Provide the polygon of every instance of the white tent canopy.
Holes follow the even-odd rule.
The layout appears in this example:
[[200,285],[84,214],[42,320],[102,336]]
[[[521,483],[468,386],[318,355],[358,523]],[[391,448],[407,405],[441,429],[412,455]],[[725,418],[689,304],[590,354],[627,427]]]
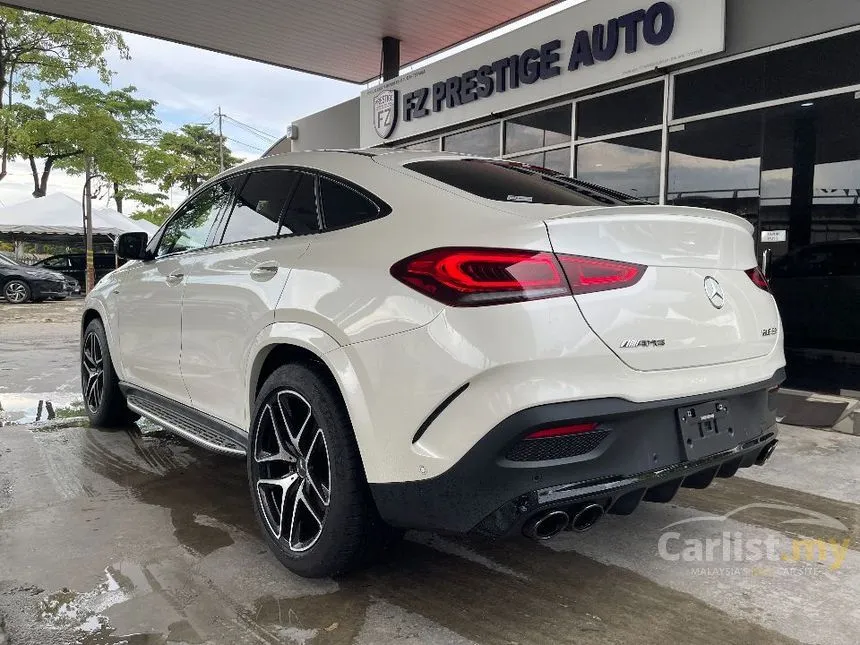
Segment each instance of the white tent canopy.
[[[0,209],[0,237],[17,241],[56,242],[68,242],[70,237],[84,236],[83,213],[81,202],[63,193],[54,193],[44,197],[31,200]],[[93,236],[112,239],[124,232],[147,232],[151,237],[158,228],[145,220],[133,220],[113,209],[93,206],[92,211]]]

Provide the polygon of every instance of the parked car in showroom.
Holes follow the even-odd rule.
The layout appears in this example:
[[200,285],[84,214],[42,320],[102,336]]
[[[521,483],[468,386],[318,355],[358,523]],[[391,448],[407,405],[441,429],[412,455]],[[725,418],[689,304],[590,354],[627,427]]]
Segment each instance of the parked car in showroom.
[[[79,284],[86,284],[86,255],[82,253],[71,253],[50,256],[39,261],[34,265],[57,271],[75,280]],[[95,253],[94,260],[95,278],[97,282],[117,267],[116,256],[112,253]]]
[[779,258],[772,264],[770,279],[772,290],[782,312],[786,338],[788,347],[823,349],[860,353],[860,279],[860,238],[844,240],[811,244]]
[[22,265],[6,255],[0,254],[0,292],[6,301],[12,304],[21,304],[32,301],[39,302],[49,298],[56,299],[66,298],[71,292],[72,285],[61,273],[41,268]]
[[534,166],[446,154],[382,150],[297,153],[265,157],[219,175],[192,194],[151,240],[132,232],[117,239],[116,254],[131,261],[102,280],[87,299],[82,325],[82,384],[87,414],[96,426],[119,426],[141,415],[204,447],[246,459],[251,501],[266,542],[287,568],[306,577],[348,572],[404,528],[548,539],[564,529],[585,530],[606,513],[629,514],[642,500],[667,503],[681,486],[700,488],[768,458],[778,440],[770,394],[785,376],[778,309],[756,264],[751,226],[736,215],[702,209],[650,205]]

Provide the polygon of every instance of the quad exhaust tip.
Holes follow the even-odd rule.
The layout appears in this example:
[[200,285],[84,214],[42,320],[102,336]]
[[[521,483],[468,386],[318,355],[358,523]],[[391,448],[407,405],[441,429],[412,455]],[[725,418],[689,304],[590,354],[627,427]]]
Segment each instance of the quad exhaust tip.
[[603,517],[604,513],[603,507],[597,504],[591,504],[586,506],[574,515],[570,525],[572,530],[581,532],[589,530],[592,527]]
[[769,460],[773,453],[778,442],[775,440],[766,446],[759,454],[756,459],[756,465],[762,466]]
[[523,530],[524,535],[535,540],[547,540],[553,537],[565,529],[570,522],[570,517],[567,512],[559,510],[553,510],[541,515],[536,516],[526,524]]

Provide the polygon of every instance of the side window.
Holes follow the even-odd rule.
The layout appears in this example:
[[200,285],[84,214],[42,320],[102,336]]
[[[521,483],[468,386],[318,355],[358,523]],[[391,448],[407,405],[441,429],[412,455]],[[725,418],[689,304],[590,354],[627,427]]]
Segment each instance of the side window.
[[302,235],[319,232],[321,228],[317,211],[314,175],[305,173],[293,173],[300,177],[296,189],[284,216],[280,235]]
[[231,194],[230,189],[224,182],[208,189],[183,206],[179,212],[175,214],[165,228],[156,252],[156,257],[160,257],[170,253],[174,253],[202,248],[205,244],[211,228],[221,210],[229,201]]
[[324,177],[320,177],[320,192],[321,204],[325,229],[328,230],[353,226],[379,217],[380,213],[379,207],[369,199],[353,189]]
[[225,229],[221,242],[228,243],[277,236],[281,214],[294,189],[299,176],[294,172],[282,170],[266,170],[251,173],[241,189]]
[[62,256],[58,257],[50,258],[44,262],[44,266],[48,268],[55,269],[62,269],[69,268],[70,265],[68,257]]

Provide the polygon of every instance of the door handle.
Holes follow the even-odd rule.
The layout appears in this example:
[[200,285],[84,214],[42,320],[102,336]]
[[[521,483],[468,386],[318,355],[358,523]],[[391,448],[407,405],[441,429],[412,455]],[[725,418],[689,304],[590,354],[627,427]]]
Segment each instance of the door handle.
[[272,278],[277,274],[279,267],[276,262],[264,262],[255,266],[250,272],[251,277],[256,280],[268,280]]
[[168,285],[173,286],[177,285],[182,282],[184,278],[184,274],[178,271],[174,271],[166,277],[166,281]]

